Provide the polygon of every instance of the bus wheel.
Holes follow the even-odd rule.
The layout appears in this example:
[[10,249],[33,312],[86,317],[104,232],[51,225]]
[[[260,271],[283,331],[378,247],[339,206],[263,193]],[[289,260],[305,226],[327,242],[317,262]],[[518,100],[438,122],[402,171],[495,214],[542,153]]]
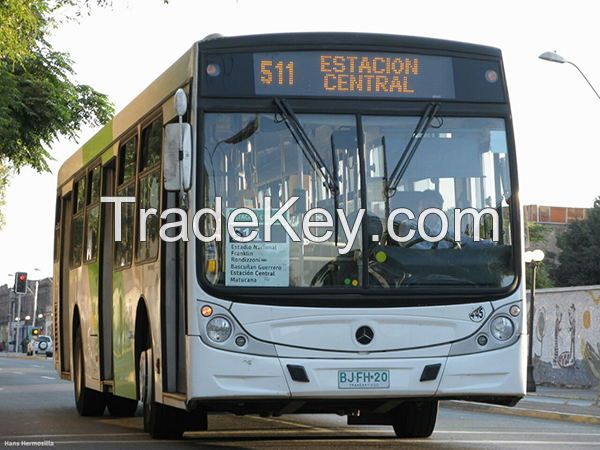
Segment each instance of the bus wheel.
[[393,427],[397,437],[404,438],[424,438],[432,435],[436,422],[438,407],[438,400],[433,401],[407,402],[403,404],[396,410]]
[[138,400],[134,400],[126,398],[111,394],[108,394],[106,401],[108,410],[111,416],[118,417],[130,417],[135,415],[138,405]]
[[180,439],[185,431],[185,412],[169,406],[161,404],[156,402],[155,395],[154,381],[155,377],[155,370],[153,362],[152,349],[151,347],[140,353],[139,366],[139,382],[140,396],[143,406],[144,431],[149,432],[152,437],[158,439]]
[[85,366],[84,355],[82,347],[82,341],[80,328],[77,328],[75,337],[74,348],[74,366],[73,375],[75,399],[77,411],[82,416],[95,416],[102,415],[106,406],[104,394],[89,388],[85,387]]

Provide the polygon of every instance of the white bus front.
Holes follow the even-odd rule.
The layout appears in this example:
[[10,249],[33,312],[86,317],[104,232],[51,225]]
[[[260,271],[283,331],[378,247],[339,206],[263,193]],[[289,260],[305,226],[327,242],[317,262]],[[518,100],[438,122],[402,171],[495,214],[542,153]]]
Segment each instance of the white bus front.
[[[205,214],[199,228],[206,237],[221,229],[221,241],[190,243],[188,261],[196,271],[188,281],[187,390],[188,407],[217,411],[274,414],[320,412],[348,414],[350,423],[391,424],[399,436],[427,436],[433,429],[438,399],[468,399],[514,405],[525,393],[526,335],[519,251],[521,235],[516,194],[514,152],[509,110],[497,60],[479,61],[477,82],[468,77],[469,64],[454,61],[453,98],[397,98],[354,95],[351,99],[325,92],[319,99],[311,85],[294,87],[315,52],[238,55],[201,57],[201,93],[212,98],[198,100],[197,168],[194,193],[196,209],[207,208],[218,211],[222,223]],[[241,94],[247,85],[231,85],[223,101],[216,98],[241,75],[235,73],[246,64],[255,70],[253,98]],[[385,69],[386,55],[339,53],[338,63],[373,61],[373,68]],[[246,208],[235,220],[248,221],[254,214],[256,223],[228,230],[227,221],[238,208]],[[269,93],[269,78],[263,74],[280,63],[282,68],[270,82],[287,84]],[[483,92],[480,106],[467,95],[469,82]],[[324,90],[343,82],[337,71],[335,80],[324,73]],[[328,69],[329,53],[321,52],[321,71]],[[280,213],[268,236],[268,215]]]

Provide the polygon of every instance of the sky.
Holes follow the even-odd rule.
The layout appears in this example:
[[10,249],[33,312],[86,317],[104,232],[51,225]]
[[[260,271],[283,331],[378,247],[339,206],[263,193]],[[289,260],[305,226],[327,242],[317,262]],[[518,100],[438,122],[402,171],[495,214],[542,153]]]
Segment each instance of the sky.
[[[430,0],[426,2],[331,0],[274,1],[270,0],[171,0],[167,6],[160,0],[115,0],[112,8],[93,8],[91,15],[61,25],[50,38],[55,48],[71,53],[78,82],[87,84],[108,95],[119,111],[194,43],[212,32],[228,36],[278,32],[333,31],[376,32],[447,39],[494,46],[502,49],[514,122],[522,204],[591,207],[595,198],[600,195],[600,149],[597,126],[600,115],[600,101],[573,66],[542,61],[537,55],[552,49],[578,65],[598,90],[600,86],[600,60],[597,56],[597,19],[600,7],[589,1],[506,1],[500,2]],[[49,149],[56,160],[51,163],[52,173],[41,175],[27,168],[11,180],[4,212],[7,224],[0,232],[0,284],[13,282],[9,275],[17,271],[30,271],[30,278],[50,276],[52,271],[53,225],[57,170],[66,158],[98,130],[85,128],[78,142],[58,141]]]

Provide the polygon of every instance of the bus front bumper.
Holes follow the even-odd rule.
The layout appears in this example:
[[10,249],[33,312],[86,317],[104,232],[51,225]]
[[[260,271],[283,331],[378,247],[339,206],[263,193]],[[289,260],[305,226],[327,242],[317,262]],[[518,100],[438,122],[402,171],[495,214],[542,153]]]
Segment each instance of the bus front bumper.
[[[213,403],[218,400],[240,402],[255,400],[269,401],[286,400],[344,400],[424,398],[459,399],[496,398],[517,399],[525,395],[526,379],[526,352],[527,336],[523,335],[514,345],[497,350],[459,356],[422,358],[338,358],[284,358],[260,356],[221,350],[205,345],[198,336],[187,336],[189,369],[187,380],[187,403],[202,404]],[[376,388],[344,388],[340,386],[339,370],[384,371],[389,372],[389,386]],[[305,371],[308,381],[293,381],[289,366],[301,366]],[[422,381],[424,368],[440,364],[440,369],[435,379]]]

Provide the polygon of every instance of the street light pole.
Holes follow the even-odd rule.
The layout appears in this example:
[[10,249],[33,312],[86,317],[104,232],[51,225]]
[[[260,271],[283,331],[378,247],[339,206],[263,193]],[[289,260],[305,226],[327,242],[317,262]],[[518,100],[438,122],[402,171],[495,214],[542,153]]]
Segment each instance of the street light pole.
[[528,319],[528,327],[530,331],[529,335],[527,369],[527,392],[536,392],[536,386],[534,378],[533,356],[533,336],[534,332],[533,328],[534,320],[535,287],[536,281],[536,274],[537,264],[532,262],[530,265],[531,267],[531,282],[530,303]]
[[33,307],[33,317],[32,328],[35,328],[36,323],[37,311],[38,294],[39,286],[39,280],[35,280],[34,304]]
[[586,76],[580,68],[574,63],[565,59],[565,58],[559,55],[555,52],[548,51],[543,53],[539,56],[540,59],[551,62],[560,63],[560,64],[567,63],[571,65],[577,69],[582,76],[598,98],[600,100],[600,95]]
[[17,353],[19,342],[21,327],[21,306],[22,294],[18,294],[17,318],[19,319],[17,322],[17,334],[14,347],[15,353]]
[[531,266],[531,280],[530,303],[528,313],[528,323],[529,337],[528,346],[527,369],[527,392],[536,392],[536,386],[534,378],[533,353],[533,343],[535,308],[536,280],[536,272],[538,266],[544,258],[544,254],[542,250],[526,251],[525,254],[525,262]]

